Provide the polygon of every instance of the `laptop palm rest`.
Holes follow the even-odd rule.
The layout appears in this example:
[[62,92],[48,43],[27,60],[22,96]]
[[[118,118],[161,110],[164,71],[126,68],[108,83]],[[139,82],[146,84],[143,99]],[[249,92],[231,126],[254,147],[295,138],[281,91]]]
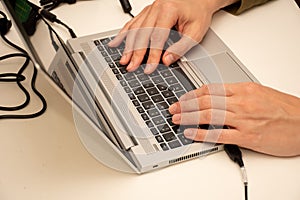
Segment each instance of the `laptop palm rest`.
[[195,69],[202,77],[206,82],[207,83],[225,83],[246,82],[250,82],[255,81],[249,77],[251,77],[251,76],[245,68],[235,60],[233,56],[232,56],[227,52],[223,52],[217,54],[204,57],[196,59],[190,60],[188,61],[190,62],[194,65]]

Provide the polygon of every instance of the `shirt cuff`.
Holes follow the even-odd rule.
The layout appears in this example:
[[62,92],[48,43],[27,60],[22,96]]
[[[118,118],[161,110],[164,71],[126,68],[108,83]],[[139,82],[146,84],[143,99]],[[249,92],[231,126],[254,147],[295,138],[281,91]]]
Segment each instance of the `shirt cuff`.
[[228,6],[223,9],[230,13],[236,15],[238,15],[247,10],[253,7],[267,2],[271,0],[255,0],[257,1],[251,0],[242,0],[238,2]]

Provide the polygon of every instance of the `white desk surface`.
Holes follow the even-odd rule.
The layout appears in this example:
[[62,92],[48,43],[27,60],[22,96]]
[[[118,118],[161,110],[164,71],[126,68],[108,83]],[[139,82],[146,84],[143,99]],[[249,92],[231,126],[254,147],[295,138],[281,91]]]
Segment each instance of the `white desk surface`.
[[[48,105],[48,111],[39,118],[28,120],[0,120],[0,200],[61,200],[70,199],[74,200],[123,199],[222,199],[239,200],[243,199],[244,190],[239,169],[235,164],[231,162],[224,152],[217,153],[201,159],[197,159],[142,175],[127,174],[113,170],[96,161],[85,149],[79,139],[74,125],[71,106],[54,90],[45,79],[39,77],[37,84],[40,91],[45,95]],[[214,18],[212,27],[238,57],[259,80],[263,84],[267,85],[288,93],[300,96],[299,78],[300,56],[300,11],[292,0],[276,0],[238,16],[234,16],[224,12],[217,13]],[[249,182],[249,200],[280,200],[284,199],[293,200],[300,200],[300,157],[290,158],[280,158],[264,155],[247,150],[243,150],[245,164],[247,169]],[[118,1],[103,0],[80,1],[72,6],[66,5],[55,11],[65,22],[73,27],[78,35],[83,35],[121,27],[130,17],[123,14]],[[1,93],[0,104],[11,102],[19,95],[18,88],[11,84],[6,86],[0,85]],[[94,20],[93,24],[85,23],[79,23],[82,18],[93,16],[93,12],[89,12],[88,16],[81,16],[77,14],[82,9],[101,12],[102,19]],[[132,0],[133,13],[137,14],[147,3],[143,0]],[[1,42],[0,55],[13,51]],[[15,31],[11,31],[7,36],[12,39],[19,40]],[[40,104],[34,98],[31,107],[36,108]],[[111,16],[112,20],[104,20]],[[9,66],[9,62],[5,62],[5,66]]]

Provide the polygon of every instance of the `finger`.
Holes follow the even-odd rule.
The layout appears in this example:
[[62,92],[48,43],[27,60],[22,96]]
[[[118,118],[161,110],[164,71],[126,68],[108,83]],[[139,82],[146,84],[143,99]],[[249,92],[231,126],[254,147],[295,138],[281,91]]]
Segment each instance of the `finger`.
[[213,129],[209,130],[203,129],[186,129],[184,132],[184,136],[192,140],[205,142],[214,143],[233,144],[241,144],[242,136],[238,130],[234,129]]
[[236,122],[234,122],[233,117],[233,113],[222,110],[213,109],[209,109],[207,110],[199,111],[177,114],[173,115],[172,120],[173,124],[191,125],[196,124],[205,124],[222,125],[226,125],[234,127],[236,126]]
[[132,56],[129,64],[126,69],[128,72],[132,72],[136,70],[141,64],[143,60],[145,54],[147,50],[146,48],[143,48],[135,50],[132,52]]
[[[127,35],[128,30],[132,28],[131,27],[134,23],[139,24],[144,20],[148,13],[150,9],[149,6],[146,6],[138,15],[126,23],[124,26],[115,37],[115,38],[107,44],[111,47],[115,47],[119,46],[126,37]],[[140,20],[141,22],[139,22]]]
[[230,101],[229,97],[204,95],[197,98],[185,100],[180,100],[180,101],[173,104],[169,107],[169,111],[171,114],[187,112],[198,111],[208,109],[217,109],[231,111],[229,107],[230,107],[231,103],[227,101]]
[[121,37],[121,39],[125,39],[124,34],[126,37],[125,46],[122,57],[121,56],[120,62],[123,66],[129,63],[129,67],[127,67],[129,71],[133,71],[139,66],[140,62],[137,58],[134,62],[128,63],[130,62],[134,53],[134,49],[139,50],[143,47],[147,46],[148,42],[145,42],[148,40],[141,37],[137,39],[136,39],[144,20],[146,19],[150,9],[148,5],[142,12],[127,24],[126,24],[124,28],[123,28],[126,33],[120,34],[120,36],[119,41]]
[[166,26],[164,27],[172,26],[172,24],[168,23],[163,23],[165,24],[159,23],[161,24],[157,24],[153,31],[151,34],[150,41],[150,49],[148,58],[147,63],[148,64],[145,69],[145,73],[148,74],[152,73],[156,68],[158,64],[160,61],[162,52],[164,48],[166,42],[168,38],[170,30],[169,28],[161,28],[161,26]]
[[180,97],[180,100],[186,100],[200,97],[204,95],[211,95],[222,96],[226,96],[228,97],[233,95],[232,85],[230,84],[223,84],[219,83],[221,84],[212,84],[204,85],[197,89],[189,92],[185,94]]
[[133,71],[137,69],[141,64],[144,59],[145,59],[145,55],[147,51],[149,43],[149,39],[153,29],[152,27],[149,27],[145,28],[140,28],[135,30],[133,34],[130,35],[130,39],[129,37],[127,37],[128,41],[128,45],[126,39],[126,45],[127,45],[129,49],[126,49],[127,52],[127,50],[132,51],[132,54],[130,62],[127,68],[128,71]]
[[194,46],[198,44],[198,43],[191,38],[187,36],[183,35],[179,41],[173,44],[169,47],[167,49],[163,56],[162,60],[164,64],[168,66],[177,60],[181,57],[189,50]]
[[174,26],[176,24],[177,20],[177,19],[176,15],[169,16],[171,15],[166,16],[158,15],[157,18],[154,30],[151,34],[150,41],[150,50],[147,62],[149,65],[145,69],[145,73],[148,74],[152,72],[156,69],[158,63],[160,62],[165,45],[165,44],[168,39],[170,32],[170,28]]

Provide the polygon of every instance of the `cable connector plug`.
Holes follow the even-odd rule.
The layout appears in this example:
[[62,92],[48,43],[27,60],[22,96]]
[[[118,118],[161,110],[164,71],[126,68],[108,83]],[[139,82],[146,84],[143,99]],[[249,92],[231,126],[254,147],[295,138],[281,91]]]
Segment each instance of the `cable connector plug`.
[[237,145],[229,144],[224,144],[224,149],[227,154],[232,161],[238,164],[241,170],[242,178],[243,184],[244,182],[245,194],[245,200],[248,200],[248,182],[246,170],[244,165],[242,157],[242,153],[240,149]]

